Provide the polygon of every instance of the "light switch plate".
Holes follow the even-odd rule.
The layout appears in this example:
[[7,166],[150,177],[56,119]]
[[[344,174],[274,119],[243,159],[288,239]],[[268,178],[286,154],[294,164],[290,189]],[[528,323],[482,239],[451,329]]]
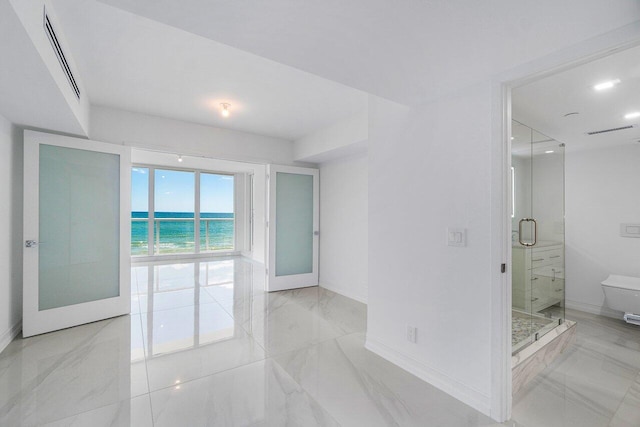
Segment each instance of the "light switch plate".
[[447,228],[447,242],[448,246],[462,247],[466,247],[466,229],[462,228]]

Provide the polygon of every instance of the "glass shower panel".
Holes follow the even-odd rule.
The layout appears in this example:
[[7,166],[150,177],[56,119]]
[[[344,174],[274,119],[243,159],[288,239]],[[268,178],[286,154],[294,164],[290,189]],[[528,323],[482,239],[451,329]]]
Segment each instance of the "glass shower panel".
[[564,320],[564,145],[514,120],[512,126],[512,155],[514,198],[512,225],[512,326],[512,341],[514,353],[539,339]]
[[531,247],[535,244],[534,237],[535,233],[532,210],[532,130],[528,127],[514,121],[512,125],[512,134],[511,143],[514,191],[512,193],[514,197],[512,224],[512,348],[514,353],[533,342],[532,327],[533,322],[531,309],[532,297],[532,279],[530,275],[531,255]]
[[39,219],[40,240],[39,255],[39,293],[38,298],[40,311],[119,296],[120,218],[120,160],[119,155],[46,145],[40,145],[39,207],[40,211]]
[[538,321],[533,328],[534,339],[538,339],[563,322],[565,317],[564,300],[564,286],[565,276],[564,253],[564,155],[565,145],[553,139],[534,131],[532,166],[532,211],[537,223],[537,243],[532,252],[532,276],[537,279],[532,285],[532,317]]

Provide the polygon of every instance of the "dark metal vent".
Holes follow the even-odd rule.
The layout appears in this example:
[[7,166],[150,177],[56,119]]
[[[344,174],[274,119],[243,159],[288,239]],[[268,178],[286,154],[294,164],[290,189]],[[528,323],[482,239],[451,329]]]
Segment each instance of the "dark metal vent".
[[80,91],[73,74],[67,61],[64,53],[59,42],[50,20],[45,9],[44,14],[44,28],[62,68],[77,98],[80,99]]
[[586,134],[591,135],[595,135],[604,133],[618,131],[632,128],[635,126],[631,125],[626,126],[622,127],[607,129],[589,132]]

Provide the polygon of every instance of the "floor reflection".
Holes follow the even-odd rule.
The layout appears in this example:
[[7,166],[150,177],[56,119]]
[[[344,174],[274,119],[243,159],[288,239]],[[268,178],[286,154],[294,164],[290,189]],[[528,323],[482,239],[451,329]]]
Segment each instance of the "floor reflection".
[[[234,298],[236,290],[236,259],[163,264],[153,263],[134,266],[136,281],[136,286],[132,286],[132,300],[137,300],[140,305],[139,310],[142,314],[142,327],[146,342],[146,350],[149,358],[164,354],[196,347],[236,337],[236,329],[233,317],[222,308],[215,300],[222,298]],[[246,280],[242,280],[243,284],[251,286]]]

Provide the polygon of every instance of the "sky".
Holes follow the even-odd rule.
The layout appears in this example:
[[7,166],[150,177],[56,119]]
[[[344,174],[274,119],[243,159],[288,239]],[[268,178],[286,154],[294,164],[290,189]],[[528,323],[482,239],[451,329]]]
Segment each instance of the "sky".
[[[194,212],[195,172],[190,172],[155,169],[155,212]],[[234,183],[233,176],[201,173],[201,212],[210,213],[232,213],[234,205],[233,187]],[[148,211],[148,178],[149,170],[145,168],[132,168],[132,211]]]

